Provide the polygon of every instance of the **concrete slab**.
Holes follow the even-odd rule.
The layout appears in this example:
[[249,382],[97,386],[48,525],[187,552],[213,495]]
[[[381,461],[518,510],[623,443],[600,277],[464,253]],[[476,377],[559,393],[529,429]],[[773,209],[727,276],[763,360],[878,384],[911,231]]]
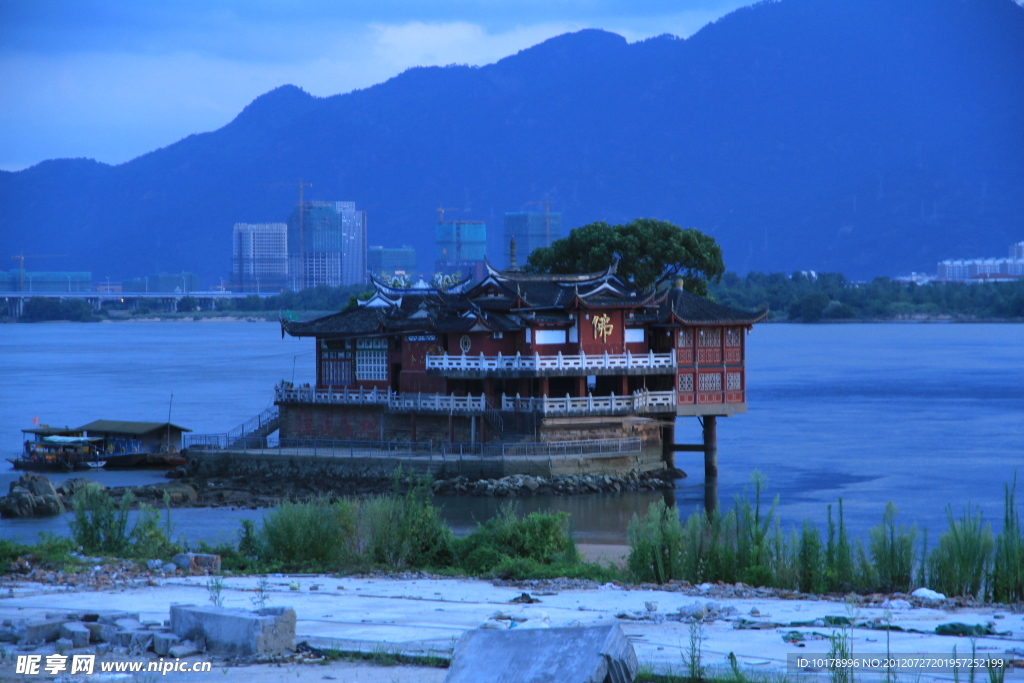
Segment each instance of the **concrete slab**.
[[616,623],[603,626],[548,629],[515,629],[509,630],[475,629],[466,633],[457,644],[445,683],[476,683],[483,680],[499,683],[632,683],[638,669],[638,663],[632,647]]
[[293,609],[282,607],[265,608],[256,612],[214,606],[172,605],[170,609],[171,631],[181,638],[193,640],[203,639],[209,652],[216,654],[239,656],[248,656],[260,654],[277,654],[295,647],[295,632],[296,616]]

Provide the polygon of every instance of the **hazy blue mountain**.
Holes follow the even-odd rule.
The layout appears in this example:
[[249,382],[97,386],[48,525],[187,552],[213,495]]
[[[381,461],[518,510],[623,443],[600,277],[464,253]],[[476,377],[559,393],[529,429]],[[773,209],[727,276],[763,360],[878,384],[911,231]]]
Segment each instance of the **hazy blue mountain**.
[[650,215],[704,230],[720,240],[731,270],[839,270],[855,278],[933,268],[941,258],[1005,254],[1008,243],[1024,239],[1024,10],[1011,0],[783,0],[736,11],[685,40],[665,36],[630,45],[618,35],[592,30],[561,36],[485,67],[415,68],[372,88],[320,99],[286,85],[257,98],[225,128],[190,137],[116,167],[81,159],[48,161],[18,173],[0,173],[0,243],[12,252],[74,255],[47,263],[47,268],[90,269],[98,279],[129,277],[160,271],[195,270],[211,281],[230,269],[230,234],[234,222],[284,221],[297,198],[297,190],[260,184],[307,179],[307,199],[352,200],[367,210],[371,244],[416,246],[422,268],[431,264],[437,205],[462,208],[455,216],[488,221],[495,260],[502,263],[501,216],[548,195],[569,228],[599,219],[615,222]]

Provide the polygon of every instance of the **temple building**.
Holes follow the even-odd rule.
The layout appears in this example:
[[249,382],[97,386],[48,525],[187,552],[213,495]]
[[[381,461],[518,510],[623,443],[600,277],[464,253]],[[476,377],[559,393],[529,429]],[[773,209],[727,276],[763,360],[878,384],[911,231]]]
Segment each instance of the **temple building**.
[[373,297],[346,311],[307,322],[282,321],[282,334],[316,339],[316,386],[278,385],[275,398],[281,413],[281,437],[411,442],[484,443],[561,442],[639,437],[643,451],[670,458],[677,416],[728,416],[746,412],[745,334],[767,314],[733,310],[685,291],[680,284],[640,291],[616,274],[614,265],[604,272],[581,275],[533,275],[515,271],[497,271],[489,266],[485,278],[474,286],[465,281],[448,289],[394,289],[375,279]]

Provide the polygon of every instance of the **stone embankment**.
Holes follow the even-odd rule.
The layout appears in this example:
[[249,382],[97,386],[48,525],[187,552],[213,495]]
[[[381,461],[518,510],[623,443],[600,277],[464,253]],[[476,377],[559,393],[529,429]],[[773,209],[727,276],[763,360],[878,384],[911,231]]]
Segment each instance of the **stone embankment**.
[[[133,509],[142,504],[161,507],[168,503],[172,507],[235,507],[255,509],[276,506],[283,500],[304,500],[320,496],[338,497],[380,494],[394,491],[395,479],[391,476],[336,477],[329,479],[301,477],[294,478],[220,477],[214,478],[184,477],[165,483],[131,487],[107,487],[85,478],[72,478],[55,487],[43,474],[27,473],[11,484],[9,496],[0,499],[0,515],[7,517],[34,517],[60,515],[72,509],[72,500],[76,492],[90,484],[101,487],[118,504],[129,491],[133,497]],[[687,476],[679,470],[654,472],[632,471],[622,476],[593,474],[571,474],[548,477],[521,475],[512,475],[497,479],[473,479],[462,476],[434,481],[430,488],[435,495],[456,496],[525,497],[536,495],[573,495],[673,489],[675,480]]]
[[432,482],[432,492],[439,495],[464,495],[493,497],[541,495],[545,494],[566,495],[606,492],[639,491],[650,491],[674,488],[673,475],[686,473],[676,472],[639,473],[634,471],[624,476],[590,474],[557,476],[548,478],[514,475],[499,479],[473,480],[463,477]]

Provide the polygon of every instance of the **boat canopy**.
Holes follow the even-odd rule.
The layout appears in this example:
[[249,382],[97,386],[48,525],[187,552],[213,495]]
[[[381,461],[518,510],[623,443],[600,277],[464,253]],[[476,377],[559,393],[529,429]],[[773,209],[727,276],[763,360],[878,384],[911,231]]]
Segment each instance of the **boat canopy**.
[[103,437],[83,437],[61,436],[47,436],[43,438],[44,442],[59,444],[77,444],[98,442],[103,441]]

